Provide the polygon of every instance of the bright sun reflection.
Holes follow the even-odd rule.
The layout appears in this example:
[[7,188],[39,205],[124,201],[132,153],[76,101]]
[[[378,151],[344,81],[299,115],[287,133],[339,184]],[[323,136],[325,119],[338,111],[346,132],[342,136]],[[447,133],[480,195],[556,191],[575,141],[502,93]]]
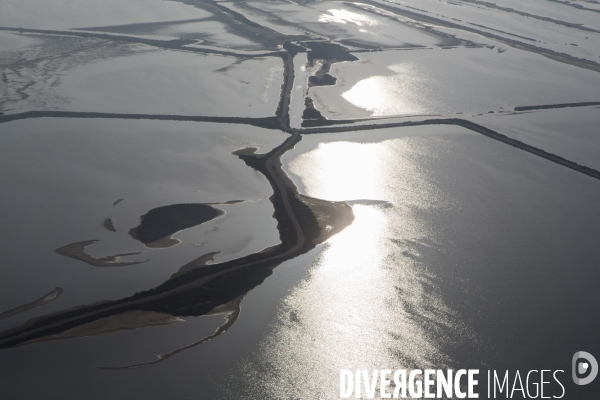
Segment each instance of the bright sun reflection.
[[379,25],[378,21],[365,15],[364,15],[341,9],[331,9],[327,11],[331,14],[321,14],[318,19],[319,22],[332,22],[344,24],[349,23],[354,24],[358,26],[370,26]]
[[352,207],[356,218],[352,225],[329,240],[315,262],[308,277],[284,299],[275,327],[261,346],[262,360],[274,374],[267,377],[252,369],[245,371],[262,398],[337,398],[340,369],[392,369],[448,365],[450,361],[440,349],[445,335],[451,324],[448,318],[452,313],[435,293],[436,283],[420,260],[423,253],[440,251],[430,239],[431,235],[415,215],[415,211],[427,209],[440,202],[434,188],[423,173],[418,161],[430,156],[423,143],[433,138],[411,137],[376,143],[334,142],[321,144],[313,150],[298,156],[289,165],[289,171],[300,177],[308,195],[333,200],[365,199],[389,201],[392,207],[357,204]]
[[[300,156],[293,161],[290,168],[293,173],[300,172],[300,176],[307,182],[312,196],[324,199],[340,201],[369,198],[374,199],[382,199],[384,195],[384,185],[386,162],[392,162],[392,154],[382,146],[374,145],[364,145],[348,142],[338,142],[334,144],[322,144],[314,151]],[[363,162],[347,162],[351,160],[366,160]],[[320,168],[310,167],[316,163]],[[366,169],[364,162],[370,163]]]
[[427,88],[436,86],[431,82],[432,78],[423,75],[416,66],[409,64],[398,64],[387,67],[395,74],[388,76],[373,76],[357,82],[351,89],[342,94],[342,97],[354,105],[369,111],[375,116],[392,115],[409,115],[426,114],[431,112],[435,95],[429,92]]

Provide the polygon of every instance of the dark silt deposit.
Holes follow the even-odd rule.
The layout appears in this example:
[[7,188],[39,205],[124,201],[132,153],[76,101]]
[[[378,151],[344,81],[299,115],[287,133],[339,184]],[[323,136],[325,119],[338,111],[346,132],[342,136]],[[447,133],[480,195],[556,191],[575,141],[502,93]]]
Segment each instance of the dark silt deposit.
[[114,232],[116,232],[113,222],[111,218],[105,218],[103,222],[102,221],[102,226],[109,231]]
[[325,73],[325,74],[310,76],[308,79],[309,87],[318,86],[330,86],[335,85],[336,81],[337,83],[337,78]]
[[312,99],[313,98],[307,97],[305,99],[305,109],[302,116],[303,119],[325,119],[318,110],[314,107],[314,103]]
[[150,244],[170,236],[179,231],[204,223],[224,214],[223,211],[204,204],[175,204],[156,208],[151,210],[141,217],[141,222],[139,226],[130,230],[129,235],[145,244]]
[[309,48],[308,55],[308,61],[312,63],[316,60],[336,60],[336,62],[349,61],[356,61],[359,59],[353,55],[344,47],[340,45],[329,42],[319,42],[316,41],[312,42],[302,42],[301,44]]

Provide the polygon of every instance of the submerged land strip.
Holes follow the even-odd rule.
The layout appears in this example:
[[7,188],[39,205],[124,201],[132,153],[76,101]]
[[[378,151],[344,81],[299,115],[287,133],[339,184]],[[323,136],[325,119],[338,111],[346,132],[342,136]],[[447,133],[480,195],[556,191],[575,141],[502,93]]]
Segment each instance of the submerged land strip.
[[58,298],[62,293],[63,289],[57,286],[55,289],[44,295],[38,299],[33,301],[29,303],[24,304],[9,310],[0,313],[0,320],[9,318],[14,316],[28,311],[35,308],[43,306]]
[[[235,153],[251,167],[264,175],[274,191],[270,199],[274,207],[281,244],[242,258],[218,264],[205,265],[206,256],[184,266],[166,282],[157,287],[120,300],[103,302],[77,307],[30,320],[21,326],[0,333],[0,348],[4,348],[69,337],[77,337],[77,332],[84,332],[85,336],[104,333],[102,319],[110,319],[112,330],[142,328],[144,319],[140,319],[142,326],[132,326],[129,320],[114,317],[134,311],[166,314],[176,317],[205,315],[241,297],[264,281],[279,264],[307,252],[323,241],[342,230],[353,221],[352,208],[344,202],[331,202],[307,197],[300,194],[295,186],[283,170],[280,157],[302,139],[299,132],[294,132],[280,146],[263,155],[255,155],[255,149],[243,149]],[[302,133],[319,133],[425,125],[458,125],[596,178],[600,180],[600,173],[517,141],[466,120],[446,119],[355,127],[332,127],[307,131]],[[81,242],[83,248],[91,243]]]
[[[582,68],[600,72],[600,63],[593,61],[576,57],[541,47],[511,39],[479,29],[438,18],[418,12],[408,10],[394,6],[392,2],[385,2],[385,4],[381,2],[372,0],[361,0],[362,3],[377,7],[389,12],[393,13],[424,23],[473,33],[481,36],[504,44],[514,48],[538,54],[558,62],[576,66]],[[342,2],[345,0],[335,0]]]
[[241,303],[244,298],[244,294],[228,303],[222,308],[218,308],[216,312],[212,312],[205,315],[221,313],[225,313],[225,322],[217,328],[214,332],[191,344],[183,346],[175,350],[168,353],[157,355],[156,359],[152,361],[143,363],[114,367],[100,366],[96,367],[99,369],[112,370],[119,370],[139,368],[156,364],[165,360],[181,352],[200,345],[221,335],[224,333],[236,323],[241,313]]
[[66,257],[81,261],[96,267],[119,267],[140,264],[149,260],[141,261],[121,261],[121,258],[140,254],[140,252],[133,252],[114,255],[96,258],[86,252],[86,248],[99,241],[97,240],[85,240],[87,241],[76,242],[56,249],[55,252]]
[[515,111],[525,111],[542,110],[551,109],[568,108],[583,107],[596,106],[600,106],[600,102],[582,102],[578,103],[573,103],[551,104],[544,105],[526,106],[519,106],[514,108]]
[[33,118],[89,118],[112,119],[130,119],[134,120],[139,119],[149,120],[172,121],[209,122],[221,123],[242,124],[271,129],[278,129],[281,125],[276,117],[253,118],[237,117],[220,117],[200,116],[178,115],[150,114],[133,114],[113,113],[91,112],[59,111],[42,110],[38,111],[30,111],[19,113],[0,115],[0,123]]

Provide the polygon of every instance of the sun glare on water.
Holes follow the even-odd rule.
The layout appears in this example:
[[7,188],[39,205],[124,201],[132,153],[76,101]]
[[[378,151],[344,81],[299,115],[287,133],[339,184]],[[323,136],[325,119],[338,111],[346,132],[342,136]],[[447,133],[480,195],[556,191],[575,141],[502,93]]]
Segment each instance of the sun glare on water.
[[431,85],[432,78],[423,75],[413,64],[398,64],[387,67],[393,73],[387,76],[373,76],[359,81],[347,91],[342,94],[343,98],[354,105],[371,112],[373,116],[398,115],[419,115],[429,113],[432,108],[432,104],[435,98],[427,89]]
[[[274,368],[277,373],[254,384],[269,392],[268,398],[314,398],[315,393],[323,393],[322,399],[339,392],[339,370],[346,369],[409,368],[428,365],[434,361],[439,366],[449,362],[440,350],[436,333],[419,321],[436,320],[437,327],[451,324],[441,316],[451,312],[439,298],[425,291],[425,285],[431,289],[430,278],[417,263],[420,243],[429,233],[413,215],[412,209],[429,207],[431,199],[435,198],[420,172],[415,160],[424,155],[413,137],[375,143],[336,142],[319,144],[314,150],[301,154],[290,163],[290,171],[301,178],[308,195],[331,200],[364,200],[353,203],[355,221],[342,232],[329,240],[315,261],[308,276],[284,299],[275,328],[264,343],[263,361]],[[389,202],[387,206],[369,204],[367,200],[381,200]]]
[[358,26],[370,26],[379,25],[378,21],[365,15],[364,15],[341,9],[331,9],[327,11],[331,14],[321,14],[318,19],[319,22],[331,22],[344,24],[349,23],[354,24]]

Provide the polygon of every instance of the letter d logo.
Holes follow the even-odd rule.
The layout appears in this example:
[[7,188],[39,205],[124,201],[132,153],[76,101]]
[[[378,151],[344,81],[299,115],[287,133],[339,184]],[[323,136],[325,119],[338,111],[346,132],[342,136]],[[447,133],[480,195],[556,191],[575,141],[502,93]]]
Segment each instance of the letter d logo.
[[[582,351],[578,351],[580,352],[575,353],[572,359],[572,377],[575,384],[580,385],[586,385],[592,382],[596,377],[598,373],[598,364],[596,359],[589,353]],[[586,376],[581,378],[578,376]]]

